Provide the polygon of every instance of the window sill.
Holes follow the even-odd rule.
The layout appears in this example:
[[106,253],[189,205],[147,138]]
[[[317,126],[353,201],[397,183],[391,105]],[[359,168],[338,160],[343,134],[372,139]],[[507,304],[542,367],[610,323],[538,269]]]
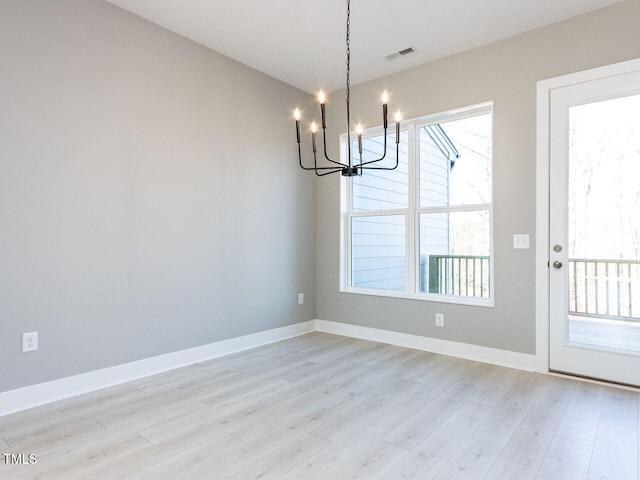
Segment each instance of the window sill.
[[381,290],[357,288],[341,288],[340,293],[385,297],[443,303],[492,308],[495,306],[493,298],[479,298],[460,296],[445,295],[418,293],[411,293],[385,290]]

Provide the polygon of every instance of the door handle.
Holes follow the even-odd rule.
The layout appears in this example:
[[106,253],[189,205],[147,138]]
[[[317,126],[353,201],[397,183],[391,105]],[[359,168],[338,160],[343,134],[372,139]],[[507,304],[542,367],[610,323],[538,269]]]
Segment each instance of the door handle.
[[553,264],[552,264],[554,268],[559,269],[563,266],[562,262],[558,261],[554,261]]

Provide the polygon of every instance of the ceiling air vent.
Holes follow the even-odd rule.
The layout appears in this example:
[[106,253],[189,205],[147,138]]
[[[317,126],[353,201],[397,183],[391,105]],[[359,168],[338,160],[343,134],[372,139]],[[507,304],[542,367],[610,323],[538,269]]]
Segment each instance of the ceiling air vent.
[[385,59],[390,61],[409,54],[413,53],[415,51],[412,47],[408,47],[406,48],[389,54],[384,56]]

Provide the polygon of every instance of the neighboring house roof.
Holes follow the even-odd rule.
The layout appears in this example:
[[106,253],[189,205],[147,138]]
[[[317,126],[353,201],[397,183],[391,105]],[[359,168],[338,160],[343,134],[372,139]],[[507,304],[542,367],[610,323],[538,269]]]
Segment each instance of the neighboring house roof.
[[460,154],[453,143],[440,124],[435,124],[422,127],[424,130],[430,137],[434,143],[442,153],[444,157],[450,161],[450,168],[453,168],[457,159],[460,158]]

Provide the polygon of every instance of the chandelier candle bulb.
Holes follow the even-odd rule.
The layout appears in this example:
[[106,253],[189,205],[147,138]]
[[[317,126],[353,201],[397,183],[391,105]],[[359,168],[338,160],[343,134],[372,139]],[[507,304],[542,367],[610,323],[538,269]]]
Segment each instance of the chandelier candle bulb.
[[325,110],[325,95],[323,91],[321,90],[318,95],[318,99],[320,103],[321,107],[322,124],[322,128],[326,130]]
[[383,128],[387,129],[388,125],[388,118],[387,120],[388,115],[387,112],[388,94],[386,90],[385,89],[382,95],[383,111]]
[[294,115],[296,126],[297,143],[300,144],[301,139],[300,136],[300,120],[301,116],[300,112],[298,108],[296,108],[294,112]]
[[316,136],[317,128],[317,124],[314,122],[313,121],[311,125],[312,139],[312,145],[313,153],[315,154],[317,151]]
[[358,140],[358,145],[359,153],[361,156],[363,152],[362,139],[362,132],[363,130],[361,125],[359,123],[356,127],[356,131]]
[[396,144],[399,144],[400,140],[400,124],[401,116],[400,112],[397,112],[395,115],[396,127]]

